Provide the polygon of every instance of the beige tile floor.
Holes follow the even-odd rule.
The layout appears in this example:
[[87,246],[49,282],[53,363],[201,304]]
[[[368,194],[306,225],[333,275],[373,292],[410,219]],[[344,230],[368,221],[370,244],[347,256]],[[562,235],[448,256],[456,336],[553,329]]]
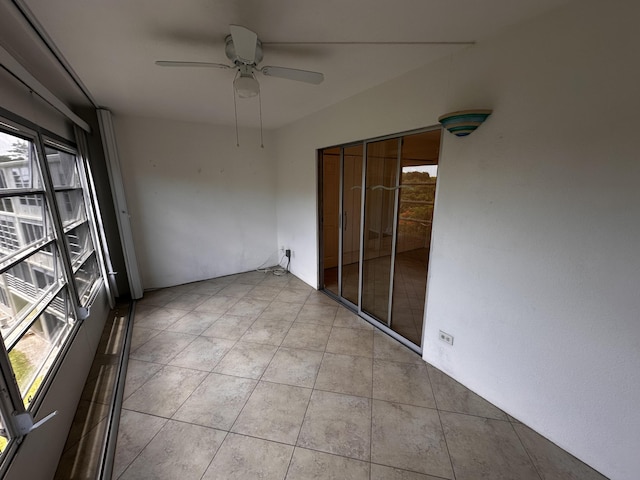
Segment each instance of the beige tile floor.
[[417,355],[291,275],[281,277],[253,272],[154,291],[138,303],[114,468],[113,479],[288,479],[421,480],[452,479],[585,480],[605,478],[425,362]]

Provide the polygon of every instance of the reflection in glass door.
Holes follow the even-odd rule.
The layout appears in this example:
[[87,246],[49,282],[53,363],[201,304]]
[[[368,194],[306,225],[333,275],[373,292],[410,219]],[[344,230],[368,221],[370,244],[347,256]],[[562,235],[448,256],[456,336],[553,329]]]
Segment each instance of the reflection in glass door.
[[321,234],[321,286],[363,317],[418,351],[422,340],[429,259],[441,130],[437,129],[419,133],[394,137],[347,146],[325,149],[320,152]]
[[362,281],[362,310],[388,325],[389,321],[390,283],[391,279],[393,238],[395,214],[395,202],[398,167],[399,139],[394,139],[367,143],[366,156],[364,234],[364,253]]
[[421,344],[423,326],[429,256],[437,174],[441,130],[436,130],[408,136],[403,138],[396,243],[394,263],[394,272],[391,328],[402,336],[417,345]]
[[322,228],[323,288],[339,296],[338,281],[338,267],[340,228],[340,148],[336,147],[322,151],[321,166],[322,216],[321,214]]
[[342,266],[341,270],[342,282],[341,296],[356,306],[358,303],[359,270],[360,262],[360,236],[362,185],[363,144],[343,148],[342,228]]

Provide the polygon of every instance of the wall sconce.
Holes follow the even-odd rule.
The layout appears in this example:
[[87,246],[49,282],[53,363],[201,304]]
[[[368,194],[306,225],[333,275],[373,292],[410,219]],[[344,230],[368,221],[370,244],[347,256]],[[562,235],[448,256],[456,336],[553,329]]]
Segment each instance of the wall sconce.
[[469,135],[481,125],[492,112],[490,109],[477,109],[473,110],[466,110],[453,112],[440,116],[438,120],[448,131],[455,135],[460,137]]

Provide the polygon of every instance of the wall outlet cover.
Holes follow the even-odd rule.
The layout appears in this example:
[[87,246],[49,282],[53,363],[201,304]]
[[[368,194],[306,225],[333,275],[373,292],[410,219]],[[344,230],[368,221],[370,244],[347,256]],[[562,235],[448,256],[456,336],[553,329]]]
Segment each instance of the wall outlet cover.
[[439,332],[439,339],[444,342],[450,344],[448,345],[453,345],[453,343],[454,337],[451,335],[441,330]]

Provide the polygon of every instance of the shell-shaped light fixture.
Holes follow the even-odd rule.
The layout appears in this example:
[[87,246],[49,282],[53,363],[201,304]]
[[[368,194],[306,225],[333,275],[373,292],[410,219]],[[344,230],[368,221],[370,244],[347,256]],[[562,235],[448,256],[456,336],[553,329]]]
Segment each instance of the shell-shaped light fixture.
[[455,135],[460,137],[469,135],[481,125],[492,112],[490,109],[477,109],[473,110],[466,110],[453,112],[440,116],[438,120],[448,131]]

